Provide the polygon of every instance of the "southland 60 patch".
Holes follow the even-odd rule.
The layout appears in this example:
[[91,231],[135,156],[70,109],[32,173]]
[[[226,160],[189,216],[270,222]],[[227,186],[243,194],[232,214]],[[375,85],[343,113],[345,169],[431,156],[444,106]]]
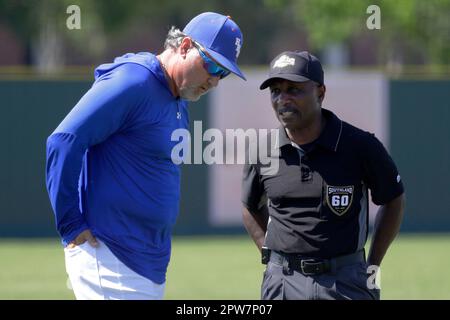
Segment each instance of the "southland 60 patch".
[[327,203],[330,208],[336,215],[341,216],[347,212],[351,205],[353,197],[354,186],[327,186]]

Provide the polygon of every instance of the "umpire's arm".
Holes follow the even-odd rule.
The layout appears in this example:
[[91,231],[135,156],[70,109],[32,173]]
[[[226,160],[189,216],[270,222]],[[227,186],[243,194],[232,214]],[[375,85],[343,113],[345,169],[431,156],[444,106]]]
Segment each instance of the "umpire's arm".
[[380,207],[377,213],[370,251],[368,257],[368,263],[371,265],[375,265],[379,266],[390,245],[396,236],[398,234],[403,217],[403,213],[405,205],[405,197],[403,193],[401,195],[388,202]]
[[373,134],[367,134],[362,152],[364,162],[363,166],[365,174],[365,181],[371,191],[372,200],[375,204],[380,206],[376,217],[371,246],[368,257],[368,263],[372,265],[380,265],[390,245],[398,233],[401,225],[405,205],[404,188],[401,178],[394,162],[381,142]]
[[251,211],[248,208],[244,207],[242,212],[244,225],[247,231],[257,246],[260,251],[264,243],[265,235],[267,228],[269,213],[268,215],[267,205],[265,205],[259,210],[257,212]]
[[242,181],[242,198],[241,198],[243,205],[243,222],[245,227],[260,251],[263,245],[269,217],[267,206],[266,197],[261,179],[261,177],[258,166],[254,164],[245,164],[244,167]]

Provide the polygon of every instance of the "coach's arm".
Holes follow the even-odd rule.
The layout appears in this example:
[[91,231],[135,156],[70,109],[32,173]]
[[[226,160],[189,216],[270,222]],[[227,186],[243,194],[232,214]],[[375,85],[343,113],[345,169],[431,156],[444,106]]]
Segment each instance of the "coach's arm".
[[381,263],[390,245],[396,236],[398,234],[403,217],[403,213],[405,205],[405,198],[404,193],[400,195],[379,208],[376,218],[370,251],[368,257],[368,264],[380,266]]
[[110,136],[121,129],[133,108],[138,105],[137,101],[147,89],[139,77],[131,78],[121,76],[124,72],[111,72],[103,77],[97,78],[94,84],[80,100],[48,138],[46,146],[46,184],[50,200],[55,216],[56,226],[65,247],[71,243],[77,245],[87,241],[95,244],[84,214],[81,213],[79,191],[79,180],[87,150],[91,147],[103,142]]

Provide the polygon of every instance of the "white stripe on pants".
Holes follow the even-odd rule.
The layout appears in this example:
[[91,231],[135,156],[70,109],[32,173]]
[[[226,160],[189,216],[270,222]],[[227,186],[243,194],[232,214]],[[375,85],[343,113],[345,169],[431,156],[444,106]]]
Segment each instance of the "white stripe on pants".
[[64,248],[66,269],[75,295],[77,300],[158,300],[162,299],[164,294],[165,284],[158,284],[138,274],[130,269],[117,259],[105,244],[97,239],[99,245],[96,249],[87,242],[73,248]]

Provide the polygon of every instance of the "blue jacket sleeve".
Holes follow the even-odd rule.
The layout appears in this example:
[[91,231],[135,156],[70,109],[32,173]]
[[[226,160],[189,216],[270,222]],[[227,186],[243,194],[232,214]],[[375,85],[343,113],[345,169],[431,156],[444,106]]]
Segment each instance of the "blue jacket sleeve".
[[104,75],[96,81],[92,87],[80,100],[47,140],[46,186],[55,216],[57,230],[62,238],[64,245],[75,239],[77,235],[88,227],[79,207],[78,183],[84,155],[89,147],[102,142],[112,134],[120,130],[126,123],[129,115],[147,90],[145,79],[138,72],[143,72],[144,68],[138,66],[130,67],[124,66],[115,69]]

